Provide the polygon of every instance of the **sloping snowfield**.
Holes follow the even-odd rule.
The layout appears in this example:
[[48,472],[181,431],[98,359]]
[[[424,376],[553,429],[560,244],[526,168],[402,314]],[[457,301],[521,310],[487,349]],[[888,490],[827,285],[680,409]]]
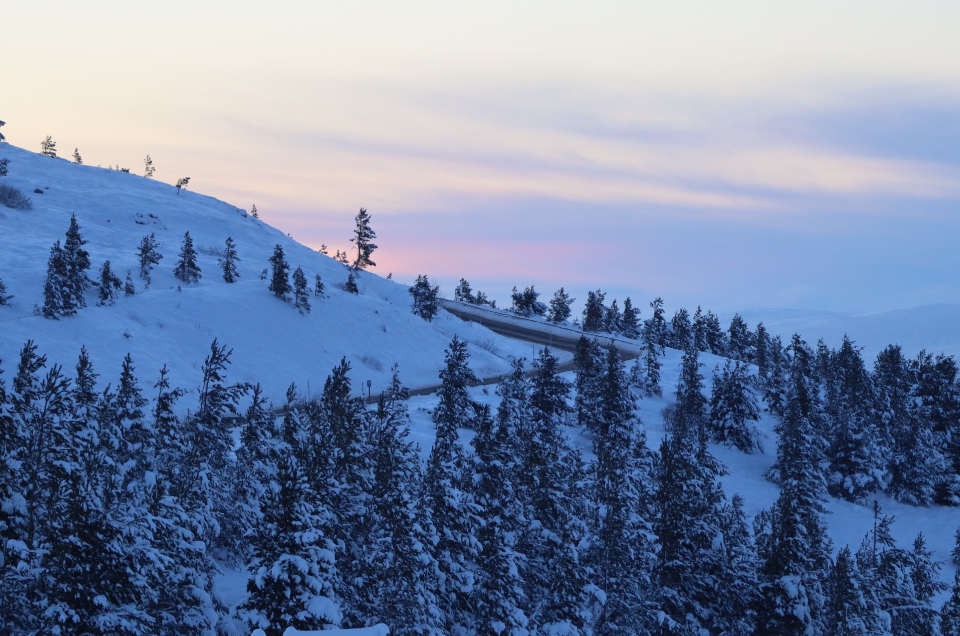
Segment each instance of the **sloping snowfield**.
[[[430,324],[411,314],[408,287],[366,272],[359,277],[360,296],[339,290],[349,273],[339,262],[302,245],[232,205],[189,191],[131,174],[49,158],[2,143],[0,157],[10,159],[9,176],[0,180],[32,198],[33,210],[19,211],[0,206],[0,278],[6,283],[12,306],[0,308],[0,358],[7,373],[15,366],[19,350],[28,339],[34,339],[49,361],[73,369],[81,345],[86,345],[104,384],[118,375],[124,354],[132,354],[142,386],[152,386],[162,365],[168,364],[174,384],[192,390],[201,378],[200,367],[214,337],[234,350],[231,378],[240,381],[260,381],[273,401],[282,403],[287,386],[295,381],[301,392],[319,392],[328,373],[344,356],[351,363],[356,390],[370,379],[374,394],[388,385],[393,363],[400,363],[401,378],[409,388],[436,384],[444,350],[455,333],[473,344],[472,365],[480,377],[508,372],[513,356],[530,355],[530,345],[502,337],[442,312]],[[43,288],[50,248],[68,229],[71,214],[76,214],[91,257],[91,279],[105,259],[122,280],[128,268],[133,270],[137,296],[119,298],[114,306],[96,307],[95,289],[87,293],[87,308],[58,321],[33,316],[34,305],[43,305]],[[292,305],[273,296],[261,276],[276,245],[281,244],[292,271],[302,265],[312,289],[315,274],[321,274],[328,298],[311,298],[313,312],[303,317]],[[185,231],[191,232],[203,276],[198,285],[184,285],[172,275]],[[142,237],[153,233],[161,243],[162,262],[154,268],[148,290],[139,277],[136,250]],[[240,282],[225,284],[213,248],[222,248],[228,236],[238,243]],[[355,211],[344,211],[344,232],[350,232]]]
[[[0,158],[10,158],[10,176],[1,179],[32,197],[32,211],[17,211],[0,206],[0,276],[15,297],[9,307],[0,307],[0,361],[9,379],[23,343],[32,338],[50,361],[72,369],[81,345],[86,345],[103,384],[116,381],[124,354],[132,354],[142,387],[151,387],[161,366],[168,365],[174,383],[190,390],[200,382],[200,366],[214,338],[234,349],[231,379],[261,383],[274,402],[282,402],[287,385],[295,381],[302,392],[318,393],[330,369],[344,356],[352,363],[354,386],[359,391],[370,379],[374,393],[388,385],[391,364],[399,362],[402,381],[411,388],[436,384],[444,350],[455,333],[471,343],[471,366],[480,377],[508,372],[512,358],[532,356],[531,345],[503,338],[476,324],[464,322],[443,312],[430,324],[412,315],[407,287],[370,273],[361,274],[358,297],[336,287],[347,279],[347,268],[227,203],[134,175],[47,158],[3,143]],[[93,291],[88,294],[88,307],[58,322],[33,315],[34,304],[41,305],[50,245],[64,236],[71,214],[76,214],[93,264],[91,277],[106,258],[120,277],[132,268],[138,295],[120,299],[112,306],[97,308]],[[760,425],[765,452],[748,454],[716,445],[711,449],[730,471],[723,481],[728,497],[738,492],[745,498],[749,515],[773,504],[778,488],[761,477],[777,453],[772,419],[765,415]],[[904,548],[922,531],[937,559],[943,561],[942,581],[952,582],[954,567],[950,561],[960,509],[910,507],[880,496],[885,513],[897,516],[893,534]],[[311,298],[313,312],[307,316],[273,296],[260,276],[276,244],[282,245],[292,270],[302,265],[310,283],[318,272],[326,285],[328,299]],[[923,345],[912,321],[893,316],[871,332],[870,350],[897,341],[909,349],[954,350],[948,341],[935,336],[944,316],[930,318],[931,343]],[[849,544],[855,549],[872,524],[871,508],[831,499],[827,521],[836,548]],[[661,411],[670,401],[679,372],[680,353],[669,349],[663,364],[663,399],[639,399],[637,408],[653,449],[664,435]],[[783,316],[783,325],[767,324],[788,337],[793,326],[811,343],[843,333],[842,317]],[[185,232],[189,230],[199,251],[203,278],[198,285],[183,286],[171,275]],[[430,414],[437,397],[430,395],[410,399],[413,435],[426,455],[434,438]],[[138,277],[135,251],[141,238],[155,232],[165,259],[154,269],[148,290]],[[229,235],[238,244],[240,283],[225,284],[211,249],[221,247]],[[227,602],[242,600],[246,573],[226,571],[219,588]],[[476,387],[471,393],[478,402],[497,403],[493,387]],[[592,455],[591,439],[571,428],[572,443]],[[702,353],[706,385],[721,358]],[[347,229],[356,211],[343,211]],[[857,320],[852,321],[851,337],[857,338]]]

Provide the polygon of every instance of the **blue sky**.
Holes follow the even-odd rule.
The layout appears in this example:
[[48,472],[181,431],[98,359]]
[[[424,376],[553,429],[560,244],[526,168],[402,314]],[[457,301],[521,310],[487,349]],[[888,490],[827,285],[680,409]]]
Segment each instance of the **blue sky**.
[[956,256],[960,186],[960,4],[948,2],[632,2],[582,3],[175,2],[149,6],[123,2],[21,3],[5,9],[0,58],[5,61],[0,113],[10,142],[33,150],[50,133],[66,156],[77,146],[87,163],[130,166],[136,172],[149,152],[164,182],[191,175],[194,188],[247,208],[255,202],[264,218],[308,245],[345,248],[357,208],[368,207],[379,233],[378,271],[411,280],[421,272],[437,278],[448,292],[461,275],[502,300],[514,284],[551,292],[562,284],[581,298],[590,287],[645,303],[661,295],[670,307],[701,304],[725,311],[766,306],[869,312],[937,302],[960,302],[960,260]]

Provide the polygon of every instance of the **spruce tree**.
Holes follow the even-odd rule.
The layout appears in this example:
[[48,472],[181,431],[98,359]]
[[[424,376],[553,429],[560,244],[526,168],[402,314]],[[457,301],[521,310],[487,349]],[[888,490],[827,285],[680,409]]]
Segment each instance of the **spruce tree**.
[[602,406],[601,393],[605,355],[596,340],[580,336],[574,358],[575,368],[575,408],[578,426],[585,430],[595,433],[600,431],[602,416]]
[[75,149],[73,155],[74,162],[79,165],[82,165],[83,163],[82,159],[78,151],[78,148],[75,147]]
[[309,301],[309,294],[307,280],[302,268],[298,266],[293,275],[293,280],[294,288],[293,292],[295,301],[294,306],[299,310],[302,315],[309,314],[311,309]]
[[643,355],[644,367],[644,372],[643,376],[644,380],[644,394],[649,397],[657,396],[658,397],[662,396],[662,389],[660,385],[660,374],[661,364],[659,358],[659,347],[654,340],[644,339],[644,351]]
[[466,390],[468,384],[477,379],[467,365],[468,357],[466,343],[455,336],[445,354],[445,363],[440,373],[441,385],[438,405],[431,416],[436,428],[436,438],[428,460],[423,482],[423,496],[429,507],[436,531],[436,540],[433,546],[433,555],[443,576],[439,600],[445,617],[445,630],[468,626],[470,612],[469,599],[474,587],[474,576],[471,564],[481,549],[474,535],[479,519],[478,510],[466,481],[466,467],[463,449],[459,441],[459,428],[469,425],[473,408]]
[[119,278],[112,272],[109,259],[101,267],[99,271],[98,298],[97,306],[113,305],[123,286]]
[[824,619],[827,636],[851,636],[883,633],[878,617],[865,596],[861,586],[861,578],[855,561],[848,546],[845,546],[838,554],[826,583],[827,604],[825,608]]
[[770,337],[764,325],[761,321],[757,325],[754,337],[754,357],[753,362],[758,366],[758,373],[757,377],[760,390],[765,387],[769,370],[770,352]]
[[604,330],[609,333],[618,334],[622,331],[622,314],[619,309],[616,299],[614,299],[611,304],[606,310],[604,318]]
[[707,349],[715,355],[722,356],[727,355],[728,344],[724,333],[720,325],[719,319],[712,311],[708,311],[704,319],[704,336],[706,341]]
[[316,274],[315,277],[314,296],[322,299],[326,297],[325,292],[325,287],[322,281],[320,274]]
[[940,630],[943,636],[960,636],[960,568],[955,573],[954,581],[950,598],[945,603],[941,609],[940,614]]
[[145,281],[145,286],[148,287],[151,281],[150,273],[154,265],[158,264],[163,257],[156,249],[160,247],[160,243],[156,239],[154,233],[143,237],[138,247],[137,254],[140,270],[140,278]]
[[87,242],[80,233],[80,228],[75,215],[72,215],[64,243],[63,252],[67,274],[67,291],[73,308],[82,308],[86,306],[84,292],[91,284],[87,274],[91,264],[88,252],[82,248]]
[[566,322],[569,318],[571,314],[571,306],[575,299],[565,292],[562,286],[554,295],[549,304],[549,310],[546,318],[551,322],[556,323]]
[[145,178],[152,179],[155,173],[155,169],[152,159],[149,154],[144,158],[145,170]]
[[48,262],[46,280],[44,286],[44,303],[41,314],[46,318],[57,319],[62,316],[76,313],[76,306],[70,290],[68,265],[59,240],[52,246]]
[[587,298],[583,312],[582,329],[587,332],[597,332],[602,331],[604,327],[605,309],[603,305],[605,294],[598,290],[588,292]]
[[511,310],[518,315],[525,317],[535,316],[542,316],[546,314],[547,308],[545,304],[538,301],[539,293],[535,291],[534,286],[530,286],[519,292],[516,287],[513,288],[512,297],[512,305]]
[[292,454],[284,454],[278,461],[276,477],[271,483],[261,508],[261,519],[253,533],[254,558],[249,567],[252,576],[247,584],[248,600],[241,606],[251,627],[263,629],[268,636],[281,636],[289,628],[304,630],[317,630],[340,625],[341,613],[335,591],[338,577],[332,557],[333,547],[322,531],[333,521],[323,508],[318,508],[296,457]]
[[184,236],[178,261],[173,271],[175,277],[183,282],[188,284],[198,282],[201,277],[201,270],[197,263],[197,254],[193,246],[193,241],[188,230]]
[[354,273],[351,271],[348,275],[348,277],[343,287],[344,291],[348,293],[355,294],[359,294],[359,289],[357,285]]
[[355,219],[356,227],[351,242],[355,243],[357,250],[357,255],[352,265],[352,269],[359,270],[377,266],[370,258],[377,245],[373,244],[372,240],[377,238],[375,233],[370,226],[371,217],[364,208],[361,208]]
[[460,302],[471,304],[475,304],[475,298],[472,292],[472,288],[467,280],[462,277],[454,291],[454,300]]
[[707,327],[701,307],[699,305],[692,319],[692,336],[695,348],[699,351],[704,352],[709,350],[706,337]]
[[440,308],[439,301],[439,286],[431,286],[427,276],[420,275],[413,286],[409,288],[409,292],[413,298],[413,303],[411,309],[412,313],[432,323],[432,318],[438,313]]
[[701,437],[705,432],[707,413],[707,400],[703,393],[703,378],[699,370],[703,365],[699,362],[697,350],[692,348],[684,352],[681,363],[681,372],[677,383],[675,396],[678,419],[682,419]]
[[273,254],[269,260],[271,267],[271,281],[268,289],[277,297],[285,301],[288,300],[287,295],[292,291],[288,277],[289,266],[285,258],[283,249],[280,244],[276,244]]
[[746,365],[728,360],[722,370],[717,369],[713,375],[709,421],[710,436],[714,441],[734,446],[740,450],[749,453],[759,448],[759,435],[753,423],[759,420],[760,412]]
[[664,355],[667,342],[667,328],[664,316],[663,304],[663,300],[659,297],[650,303],[653,313],[650,319],[644,321],[643,336],[645,341],[654,344],[658,355]]
[[633,307],[631,299],[627,297],[624,304],[621,321],[621,333],[624,337],[632,339],[640,339],[639,310]]
[[592,471],[593,477],[592,494],[597,507],[592,530],[595,537],[588,560],[594,572],[594,583],[603,593],[594,632],[601,634],[641,634],[646,619],[644,608],[649,599],[650,579],[654,556],[649,519],[649,500],[645,495],[650,487],[650,458],[644,435],[640,433],[624,368],[616,348],[607,352],[601,390],[603,415],[595,445],[596,459]]
[[675,314],[671,320],[671,347],[684,351],[689,347],[694,346],[692,328],[688,311],[682,307]]
[[728,354],[734,359],[748,362],[753,361],[754,339],[745,320],[739,314],[735,314],[731,321],[728,331]]
[[236,251],[236,244],[230,236],[226,240],[222,258],[217,261],[223,272],[224,281],[228,283],[233,283],[241,277],[235,263],[240,260]]
[[136,296],[136,289],[133,282],[132,275],[132,270],[128,269],[127,272],[124,283],[124,295],[127,297]]

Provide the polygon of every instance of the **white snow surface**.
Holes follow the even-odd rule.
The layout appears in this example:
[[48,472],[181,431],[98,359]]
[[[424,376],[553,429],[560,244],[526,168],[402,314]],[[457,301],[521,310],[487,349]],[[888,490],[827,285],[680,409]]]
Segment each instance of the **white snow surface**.
[[[116,381],[124,354],[131,353],[142,387],[152,387],[162,365],[168,365],[172,383],[190,390],[200,384],[201,366],[214,337],[234,351],[228,377],[235,381],[260,382],[273,402],[282,403],[287,387],[294,381],[301,392],[319,393],[330,370],[345,356],[350,363],[356,393],[370,380],[374,394],[388,385],[393,363],[400,363],[400,378],[409,388],[436,385],[444,351],[455,333],[471,343],[471,366],[481,378],[507,372],[514,357],[530,356],[530,346],[441,312],[431,324],[411,314],[408,287],[366,271],[359,276],[360,296],[338,289],[348,276],[347,268],[248,215],[237,207],[187,189],[178,194],[175,187],[140,176],[46,157],[2,143],[0,158],[10,158],[9,176],[2,179],[33,199],[32,211],[19,211],[0,206],[0,275],[13,298],[11,307],[0,307],[0,357],[8,378],[24,343],[32,338],[50,361],[73,371],[81,345],[86,345],[102,384]],[[138,294],[107,307],[96,307],[95,289],[88,292],[86,309],[57,321],[32,315],[34,305],[43,305],[43,287],[50,247],[58,238],[62,242],[72,213],[76,214],[91,260],[91,279],[106,259],[120,279],[131,268]],[[327,299],[311,297],[312,313],[303,317],[290,303],[279,300],[268,291],[268,281],[258,279],[277,243],[282,245],[292,271],[302,265],[312,291],[315,273],[319,273],[326,287]],[[203,276],[198,285],[184,285],[172,275],[185,231],[193,238]],[[144,290],[135,252],[142,237],[152,232],[162,244],[163,261],[153,269],[151,286]],[[228,235],[238,244],[240,281],[231,285],[224,282],[215,255],[202,253],[207,248],[222,248]],[[352,232],[354,211],[344,211],[344,234]]]
[[[386,636],[390,633],[388,627],[382,624],[378,624],[367,628],[322,630],[308,631],[297,630],[291,627],[284,631],[284,636]],[[257,629],[252,632],[251,636],[265,636],[263,630]]]
[[[471,366],[481,377],[508,372],[512,357],[531,356],[530,344],[510,340],[442,312],[431,325],[412,315],[407,287],[366,272],[360,277],[361,296],[349,295],[334,286],[346,280],[347,270],[339,263],[287,238],[283,233],[238,211],[237,207],[188,190],[178,196],[174,187],[134,175],[51,159],[2,143],[0,157],[10,158],[10,176],[3,180],[33,198],[34,210],[23,212],[0,207],[0,276],[14,296],[12,307],[0,307],[0,358],[9,379],[24,341],[34,339],[48,359],[72,371],[81,345],[87,346],[103,384],[116,381],[124,354],[131,352],[142,387],[152,386],[161,365],[168,364],[174,384],[190,389],[200,384],[200,367],[214,337],[235,350],[229,376],[236,381],[260,381],[274,401],[281,401],[290,381],[317,394],[331,368],[344,356],[352,363],[355,390],[370,378],[374,393],[388,385],[391,363],[400,362],[401,378],[410,388],[436,384],[443,353],[454,333],[479,346],[470,346]],[[111,307],[96,307],[92,291],[79,315],[55,321],[32,316],[33,303],[42,304],[42,289],[50,246],[65,234],[71,213],[76,213],[95,269],[107,258],[120,276],[135,265],[135,250],[141,237],[155,231],[164,259],[153,271],[153,284],[146,292],[137,277],[138,296],[120,299]],[[822,335],[835,347],[845,331],[873,354],[889,342],[900,342],[907,350],[960,351],[960,306],[942,306],[942,310],[864,317],[783,314],[779,323],[769,314],[762,316],[775,334],[798,331],[812,344]],[[750,516],[773,504],[779,489],[761,476],[776,456],[772,418],[765,413],[759,425],[764,453],[747,454],[715,444],[711,449],[730,471],[722,480],[728,497],[741,493]],[[949,559],[960,518],[960,508],[917,508],[878,496],[885,513],[897,516],[892,532],[901,546],[908,548],[919,531],[925,535],[936,559],[942,562],[941,580],[952,583],[954,568]],[[277,243],[283,245],[292,270],[301,265],[312,284],[314,272],[322,275],[329,299],[312,299],[314,313],[302,317],[292,306],[273,297],[259,275]],[[183,235],[189,229],[197,247],[220,247],[229,235],[239,244],[241,281],[232,285],[223,282],[214,256],[199,255],[204,279],[179,291],[172,273]],[[835,550],[848,544],[855,549],[872,525],[871,507],[830,499],[826,519]],[[662,371],[663,398],[639,399],[637,411],[654,450],[664,436],[661,411],[671,400],[680,369],[680,352],[668,349]],[[436,394],[410,399],[412,437],[426,456],[435,437],[429,411],[437,405]],[[224,569],[216,588],[225,601],[235,606],[245,598],[246,571]],[[573,444],[592,458],[592,439],[573,428],[567,430]],[[498,401],[493,386],[471,388],[472,398],[495,406]],[[323,631],[322,635],[385,636],[374,629]],[[701,354],[706,386],[721,357]],[[921,330],[911,316],[920,314],[931,317]],[[345,211],[345,232],[352,229],[352,211]],[[467,445],[474,433],[464,429],[461,440]],[[757,315],[744,312],[753,327]]]

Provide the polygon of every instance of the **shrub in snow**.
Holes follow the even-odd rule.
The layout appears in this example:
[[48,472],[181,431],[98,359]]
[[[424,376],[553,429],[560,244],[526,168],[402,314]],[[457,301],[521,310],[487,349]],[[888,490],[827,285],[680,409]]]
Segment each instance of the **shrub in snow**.
[[0,184],[0,204],[12,209],[19,210],[32,210],[32,205],[31,200],[14,187],[4,184]]
[[5,159],[0,159],[0,176],[8,176],[8,171],[9,159],[3,158]]

